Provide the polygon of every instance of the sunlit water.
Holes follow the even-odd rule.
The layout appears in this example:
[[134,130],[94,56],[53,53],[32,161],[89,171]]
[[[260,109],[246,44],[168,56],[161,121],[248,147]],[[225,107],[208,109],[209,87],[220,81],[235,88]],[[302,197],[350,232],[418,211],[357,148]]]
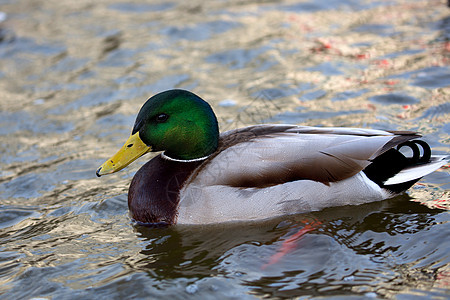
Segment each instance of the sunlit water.
[[207,299],[271,297],[288,298],[336,297],[409,299],[413,297],[443,299],[449,297],[450,273],[449,172],[444,168],[424,178],[406,194],[394,199],[362,206],[333,208],[318,212],[255,223],[196,227],[149,228],[133,225],[128,217],[126,199],[128,185],[134,173],[149,157],[144,158],[120,173],[97,179],[94,170],[121,146],[129,134],[137,111],[146,99],[157,92],[172,88],[189,89],[208,100],[216,111],[222,130],[258,123],[269,122],[324,126],[347,126],[420,131],[438,154],[449,153],[450,114],[450,21],[444,1],[240,1],[58,1],[0,0],[0,299],[65,298],[125,299],[134,298]]

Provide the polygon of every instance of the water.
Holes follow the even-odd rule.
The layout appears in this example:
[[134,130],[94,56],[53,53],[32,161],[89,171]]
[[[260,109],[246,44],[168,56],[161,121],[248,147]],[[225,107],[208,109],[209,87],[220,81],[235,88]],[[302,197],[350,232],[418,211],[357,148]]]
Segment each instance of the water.
[[145,157],[122,172],[97,179],[95,169],[117,150],[129,135],[136,113],[147,98],[165,89],[180,88],[192,90],[211,103],[217,114],[222,130],[263,122],[295,123],[307,125],[367,127],[390,130],[418,130],[438,154],[449,153],[450,124],[448,120],[450,87],[448,10],[441,1],[172,1],[53,1],[0,0],[0,253],[0,299],[156,298],[247,299],[269,297],[306,299],[320,297],[347,299],[393,298],[397,299],[424,298],[447,299],[450,294],[449,192],[450,180],[448,169],[442,169],[424,178],[406,194],[390,200],[354,207],[343,207],[256,223],[209,226],[177,226],[170,228],[148,228],[133,225],[128,217],[126,199],[128,185],[134,173],[150,157]]

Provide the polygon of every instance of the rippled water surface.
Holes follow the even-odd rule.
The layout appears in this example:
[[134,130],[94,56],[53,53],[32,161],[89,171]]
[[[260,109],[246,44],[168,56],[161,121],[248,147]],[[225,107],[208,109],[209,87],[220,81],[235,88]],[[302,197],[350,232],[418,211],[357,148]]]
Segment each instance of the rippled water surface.
[[145,228],[130,223],[126,201],[128,185],[135,171],[148,159],[149,155],[122,172],[99,179],[94,176],[96,168],[119,148],[128,136],[136,114],[145,100],[155,93],[172,88],[190,89],[210,102],[217,114],[222,130],[263,122],[291,123],[307,125],[367,127],[390,130],[419,130],[437,154],[449,153],[450,131],[450,20],[445,1],[351,1],[113,1],[0,0],[0,299],[143,298],[198,299],[237,298],[302,298],[327,297],[342,298],[447,299],[450,295],[449,189],[450,179],[448,168],[443,168],[423,179],[405,194],[394,199],[366,205],[328,209],[318,212],[255,223],[199,227]]

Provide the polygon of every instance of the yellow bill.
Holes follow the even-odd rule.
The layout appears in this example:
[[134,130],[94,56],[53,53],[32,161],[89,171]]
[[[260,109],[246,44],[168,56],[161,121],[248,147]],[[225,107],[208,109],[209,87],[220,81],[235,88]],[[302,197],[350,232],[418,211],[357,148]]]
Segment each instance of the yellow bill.
[[119,151],[112,157],[103,163],[96,172],[96,175],[99,177],[103,175],[110,174],[118,171],[124,168],[141,156],[151,151],[151,147],[147,146],[139,137],[139,132],[134,133],[136,134],[131,135]]

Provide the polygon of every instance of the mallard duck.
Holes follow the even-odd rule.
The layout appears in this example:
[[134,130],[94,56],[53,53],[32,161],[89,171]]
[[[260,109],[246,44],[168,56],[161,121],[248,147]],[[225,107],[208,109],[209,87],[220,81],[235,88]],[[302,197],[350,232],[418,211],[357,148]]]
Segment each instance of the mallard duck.
[[[161,152],[139,169],[132,180],[128,195],[128,202],[131,218],[140,223],[163,224],[205,224],[236,221],[260,220],[283,215],[315,211],[334,206],[355,205],[390,198],[406,190],[422,177],[434,171],[448,162],[449,156],[431,156],[430,147],[414,132],[348,128],[328,128],[291,125],[257,125],[228,131],[220,134],[216,117],[209,104],[191,92],[177,89],[160,93],[147,100],[140,110],[129,138],[118,152],[97,169],[97,176],[113,173],[122,169],[141,156],[149,152]],[[410,148],[413,155],[405,156],[399,148]]]

